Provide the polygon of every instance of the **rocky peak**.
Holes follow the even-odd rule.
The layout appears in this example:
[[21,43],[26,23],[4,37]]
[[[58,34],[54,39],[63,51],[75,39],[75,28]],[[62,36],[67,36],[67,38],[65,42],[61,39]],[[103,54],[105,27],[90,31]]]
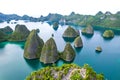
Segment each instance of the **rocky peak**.
[[51,63],[55,63],[59,58],[59,54],[58,53],[56,44],[53,38],[49,38],[51,39],[47,40],[43,47],[41,52],[40,61],[44,63],[44,64]]

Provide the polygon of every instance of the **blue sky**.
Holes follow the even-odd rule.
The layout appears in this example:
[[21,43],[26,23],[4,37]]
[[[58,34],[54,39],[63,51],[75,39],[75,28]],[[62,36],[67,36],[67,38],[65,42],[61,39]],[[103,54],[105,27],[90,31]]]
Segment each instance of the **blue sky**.
[[111,11],[113,13],[117,13],[115,12],[120,11],[120,0],[0,0],[0,12],[7,14],[12,14],[14,13],[22,16],[22,15],[26,14],[30,16],[39,17],[40,15],[44,15],[45,16],[49,14],[47,13],[59,13],[64,15],[68,15],[69,14],[73,11],[80,14],[93,14],[93,15],[97,13],[99,11],[105,12],[107,11]]

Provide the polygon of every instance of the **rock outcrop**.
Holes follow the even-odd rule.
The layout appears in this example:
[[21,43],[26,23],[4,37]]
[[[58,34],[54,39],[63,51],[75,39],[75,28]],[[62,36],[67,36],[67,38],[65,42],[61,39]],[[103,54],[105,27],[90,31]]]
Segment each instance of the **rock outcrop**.
[[53,29],[56,30],[58,29],[59,25],[57,22],[54,22],[53,25]]
[[15,26],[15,30],[12,34],[10,39],[8,40],[13,41],[25,41],[27,38],[30,32],[25,25],[19,25],[19,24]]
[[75,64],[64,64],[61,66],[53,66],[55,67],[49,66],[45,67],[39,70],[35,71],[29,74],[31,75],[27,76],[25,80],[105,80],[104,75],[96,73],[93,69],[92,67],[87,64],[83,64],[85,65],[82,67]]
[[111,30],[107,30],[103,33],[103,37],[106,38],[113,38],[114,36],[114,32]]
[[40,61],[44,63],[45,64],[51,63],[55,63],[59,58],[59,54],[58,53],[56,44],[53,38],[51,38],[48,40],[47,41],[44,45],[41,52]]
[[61,58],[66,61],[68,61],[68,62],[73,60],[75,57],[75,52],[70,43],[68,42],[65,47],[63,52],[61,54]]
[[76,30],[69,26],[64,32],[62,36],[65,38],[76,38],[78,36],[78,32],[76,32]]
[[7,26],[3,28],[0,28],[0,42],[8,40],[10,36],[9,34],[10,34],[14,31],[8,26]]
[[0,30],[0,42],[5,41],[8,39],[8,35],[3,32]]
[[44,44],[43,40],[37,35],[37,31],[36,30],[32,30],[29,35],[25,44],[24,53],[24,57],[27,59],[33,59],[40,58],[40,54],[43,46]]
[[83,47],[83,43],[81,37],[79,35],[74,41],[74,47],[77,48]]
[[1,31],[7,34],[9,34],[13,32],[12,28],[11,28],[8,26],[5,27],[0,29]]
[[98,52],[101,52],[102,50],[103,49],[99,46],[97,46],[95,50]]
[[83,31],[80,31],[84,34],[86,34],[93,35],[94,33],[94,31],[91,25],[87,25],[87,27],[81,30]]

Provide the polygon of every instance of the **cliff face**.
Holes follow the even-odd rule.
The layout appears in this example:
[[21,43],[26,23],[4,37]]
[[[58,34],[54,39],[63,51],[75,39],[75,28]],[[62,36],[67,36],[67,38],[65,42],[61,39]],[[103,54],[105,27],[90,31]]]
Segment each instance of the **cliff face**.
[[70,43],[67,43],[65,47],[63,52],[61,54],[61,58],[66,61],[72,61],[75,57],[75,52]]
[[25,25],[19,25],[19,24],[15,26],[15,30],[12,34],[10,39],[8,40],[13,41],[25,41],[27,38],[30,32]]
[[58,52],[57,51],[57,47],[55,42],[53,38],[51,38],[48,40],[47,41],[44,45],[42,49],[41,56],[40,57],[40,61],[44,63],[44,64],[51,63],[55,63],[59,58]]
[[90,34],[90,35],[94,34],[94,31],[91,25],[87,25],[87,27],[83,29],[82,28],[82,33],[85,34]]
[[44,44],[43,40],[37,35],[37,31],[36,30],[32,30],[29,35],[25,44],[24,55],[25,58],[30,59],[35,59],[40,57],[40,55],[42,48]]
[[75,30],[71,27],[69,26],[64,32],[62,36],[64,37],[71,38],[76,38],[78,36],[78,32],[75,31],[77,30]]
[[78,36],[74,41],[74,47],[77,48],[84,46],[83,45],[83,44],[82,40],[80,36]]

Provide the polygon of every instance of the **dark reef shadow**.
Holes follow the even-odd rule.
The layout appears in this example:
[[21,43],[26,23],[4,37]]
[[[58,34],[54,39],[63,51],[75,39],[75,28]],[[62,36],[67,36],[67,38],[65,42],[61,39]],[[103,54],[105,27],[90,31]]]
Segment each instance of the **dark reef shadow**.
[[53,27],[54,31],[57,31],[58,29],[58,27]]
[[74,47],[76,52],[78,53],[81,52],[81,51],[83,47],[76,48]]
[[96,53],[99,54],[103,51],[97,51],[95,50]]
[[67,42],[73,42],[75,38],[73,38],[63,37],[64,41]]
[[109,38],[107,38],[103,37],[104,40],[109,41],[113,39],[113,37]]
[[88,37],[88,39],[93,37],[94,34],[88,34],[82,33],[82,35],[84,35],[87,39]]
[[7,42],[0,42],[0,48],[4,48],[6,46]]
[[30,59],[32,60],[28,59],[24,58],[24,59],[29,66],[34,69],[38,69],[39,67],[40,62],[39,59]]
[[57,62],[53,63],[49,63],[45,64],[41,62],[40,62],[43,67],[56,65]]

